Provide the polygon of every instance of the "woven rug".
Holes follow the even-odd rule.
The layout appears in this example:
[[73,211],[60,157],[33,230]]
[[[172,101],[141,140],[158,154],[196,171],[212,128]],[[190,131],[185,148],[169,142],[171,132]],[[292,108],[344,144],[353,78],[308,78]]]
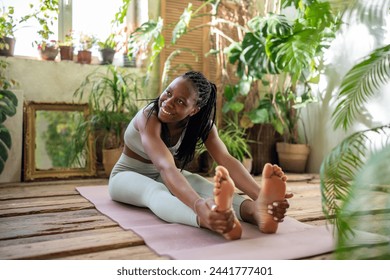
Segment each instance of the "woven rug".
[[264,234],[258,231],[257,227],[247,223],[242,223],[243,233],[241,240],[228,241],[218,234],[205,229],[201,229],[179,224],[166,223],[158,218],[148,209],[136,207],[113,201],[109,197],[107,186],[87,186],[77,188],[78,192],[96,206],[97,210],[115,221],[125,230],[131,230],[140,236],[150,248],[160,255],[167,256],[173,259],[186,260],[226,259],[231,260],[278,260],[299,259],[330,252],[334,249],[334,240],[330,230],[323,226],[313,226],[302,223],[292,218],[286,217],[285,221],[280,224],[277,234]]

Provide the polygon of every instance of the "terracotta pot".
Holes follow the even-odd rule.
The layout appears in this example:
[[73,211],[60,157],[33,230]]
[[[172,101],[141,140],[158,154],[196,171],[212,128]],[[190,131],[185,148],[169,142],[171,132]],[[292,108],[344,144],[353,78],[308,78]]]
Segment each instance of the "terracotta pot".
[[110,149],[104,149],[102,150],[103,164],[105,173],[107,177],[109,177],[114,166],[118,160],[122,153],[123,149],[121,146],[120,148]]
[[15,38],[5,37],[1,38],[0,37],[0,42],[5,44],[9,47],[8,48],[0,49],[0,56],[12,56],[14,55],[14,51],[15,43],[16,42]]
[[303,173],[305,172],[307,160],[310,153],[310,147],[305,144],[291,144],[282,142],[278,142],[276,145],[276,149],[278,154],[279,162],[280,167],[285,171],[296,173]]
[[40,53],[41,57],[43,60],[47,60],[54,61],[59,52],[59,49],[57,47],[53,46],[47,46],[43,49],[40,49]]
[[61,60],[69,60],[73,61],[73,57],[74,47],[70,46],[60,46],[60,52]]
[[80,50],[82,51],[78,51],[77,62],[83,64],[90,64],[92,60],[92,55],[91,51],[85,50]]

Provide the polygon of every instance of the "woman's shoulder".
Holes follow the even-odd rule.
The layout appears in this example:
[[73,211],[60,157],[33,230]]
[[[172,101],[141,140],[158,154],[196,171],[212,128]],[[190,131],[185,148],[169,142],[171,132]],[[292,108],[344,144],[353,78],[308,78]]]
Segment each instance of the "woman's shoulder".
[[147,125],[145,124],[152,125],[158,123],[159,123],[156,112],[154,112],[153,107],[151,104],[144,106],[136,115],[135,118],[135,123],[134,123],[137,130],[139,130],[140,126],[144,127]]

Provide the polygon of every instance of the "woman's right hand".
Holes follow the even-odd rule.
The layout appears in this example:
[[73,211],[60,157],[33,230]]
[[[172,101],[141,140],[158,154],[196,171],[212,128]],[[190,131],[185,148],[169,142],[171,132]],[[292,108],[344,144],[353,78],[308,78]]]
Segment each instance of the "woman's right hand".
[[233,229],[234,223],[234,217],[235,219],[234,213],[232,209],[222,212],[218,212],[212,209],[216,209],[214,201],[212,199],[208,199],[197,205],[197,213],[200,220],[200,227],[204,227],[221,234],[229,232]]

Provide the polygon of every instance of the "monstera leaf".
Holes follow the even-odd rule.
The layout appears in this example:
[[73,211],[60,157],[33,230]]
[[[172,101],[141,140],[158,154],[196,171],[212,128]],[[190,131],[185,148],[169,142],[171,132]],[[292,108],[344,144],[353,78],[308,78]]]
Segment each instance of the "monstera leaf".
[[8,129],[4,126],[3,122],[9,117],[13,116],[16,112],[16,108],[18,104],[18,101],[14,93],[8,90],[0,90],[0,174],[4,169],[5,163],[8,158],[8,151],[12,145],[11,136]]

